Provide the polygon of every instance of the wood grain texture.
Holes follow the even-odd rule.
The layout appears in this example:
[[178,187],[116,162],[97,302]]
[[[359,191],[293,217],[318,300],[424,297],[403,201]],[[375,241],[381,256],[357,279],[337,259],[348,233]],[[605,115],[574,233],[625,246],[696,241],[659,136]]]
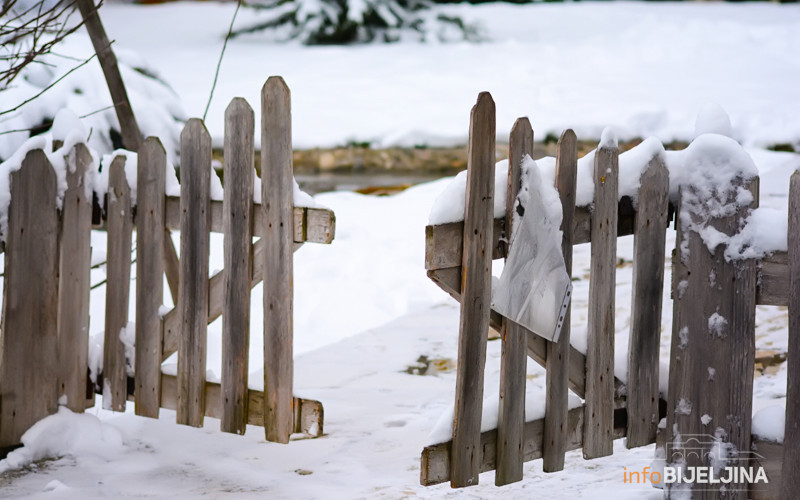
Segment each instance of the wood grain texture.
[[[502,334],[499,403],[497,435],[498,433],[495,483],[499,486],[522,480],[523,460],[523,434],[525,419],[525,393],[527,360],[526,333],[516,324],[503,319]],[[509,160],[506,203],[506,240],[511,241],[512,224],[516,201],[521,186],[522,160],[533,153],[533,131],[528,118],[520,118],[515,122],[510,135]]]
[[8,232],[6,239],[3,297],[2,332],[0,339],[0,449],[17,445],[24,432],[37,421],[56,412],[59,395],[58,378],[58,332],[57,328],[58,288],[58,215],[56,205],[56,175],[42,149],[27,152],[20,169],[10,174],[11,198],[8,215]]
[[[723,244],[710,252],[700,236],[692,229],[683,227],[680,214],[696,216],[685,201],[688,189],[692,199],[694,187],[684,186],[680,192],[679,211],[675,257],[673,263],[673,291],[674,303],[669,390],[667,408],[667,443],[675,443],[668,459],[678,454],[685,455],[686,466],[710,466],[708,457],[698,458],[696,453],[684,453],[681,441],[675,442],[675,435],[712,435],[689,446],[710,451],[719,428],[724,435],[723,440],[730,443],[738,450],[750,450],[755,340],[755,299],[757,274],[755,260],[726,261]],[[722,218],[712,218],[706,224],[727,235],[735,234],[749,211],[749,207],[738,207],[732,215]],[[721,493],[718,485],[702,485],[702,490],[690,492],[696,498],[747,498],[747,491]],[[736,196],[717,191],[711,194],[719,203],[732,204]],[[748,187],[744,180],[738,178],[733,186],[723,186],[728,189],[738,186]],[[709,195],[705,193],[702,201],[695,202],[696,207],[705,206]],[[704,414],[712,419],[705,425],[700,421]]]
[[616,147],[604,147],[600,146],[595,157],[594,180],[594,209],[591,228],[591,268],[589,294],[586,369],[586,411],[584,431],[583,454],[586,459],[603,457],[613,454],[614,347],[615,322],[614,324],[618,199],[618,151]]
[[483,397],[483,384],[491,298],[491,284],[494,178],[496,124],[495,105],[489,93],[482,92],[471,113],[468,154],[468,165],[465,216],[463,238],[463,277],[455,401],[453,441],[450,468],[451,487],[462,487],[478,484],[481,467],[481,437],[480,433]]
[[106,298],[103,373],[103,408],[120,412],[125,411],[127,398],[126,346],[120,340],[121,331],[128,326],[130,288],[132,228],[133,222],[130,189],[125,172],[126,156],[115,156],[110,166],[107,208],[107,231]]
[[[179,304],[179,296],[180,264],[174,242],[173,241],[171,231],[166,229],[163,241],[164,243],[164,271],[173,304]],[[180,213],[180,200],[178,197],[178,213]],[[176,229],[180,229],[180,223]]]
[[796,172],[791,176],[789,200],[788,248],[790,274],[789,305],[789,335],[786,413],[783,458],[783,470],[788,472],[782,474],[781,497],[784,500],[795,498],[800,488],[800,458],[800,172]]
[[293,415],[293,235],[293,183],[290,91],[281,77],[270,77],[263,87],[261,96],[262,116],[261,164],[263,229],[266,249],[262,263],[264,289],[263,293],[264,307],[264,425],[267,440],[286,444],[292,431]]
[[250,297],[252,270],[252,256],[251,252],[254,175],[254,112],[244,99],[234,98],[225,112],[224,171],[225,180],[223,205],[224,221],[224,281],[221,400],[222,406],[221,431],[239,434],[245,434],[247,419],[250,319]]
[[659,386],[659,357],[662,301],[665,260],[666,230],[665,222],[668,216],[669,192],[669,173],[661,156],[657,155],[649,163],[647,169],[641,174],[634,238],[634,248],[630,337],[628,353],[628,424],[626,446],[632,448],[652,443],[656,435],[658,420]]
[[136,334],[135,377],[135,411],[137,415],[157,418],[159,413],[162,351],[162,321],[159,315],[159,309],[163,303],[164,245],[165,230],[164,224],[166,153],[160,141],[154,137],[149,137],[144,142],[138,154],[136,234],[137,241],[136,284]]
[[[548,473],[563,470],[567,436],[566,421],[568,406],[570,363],[570,328],[571,304],[567,309],[558,343],[546,342],[547,352],[545,364],[547,373],[546,405],[543,450],[543,470]],[[572,272],[573,232],[565,229],[573,227],[575,211],[577,164],[577,139],[573,130],[569,129],[562,133],[557,146],[555,184],[558,191],[562,207],[562,251],[567,273],[571,278]]]
[[67,156],[67,189],[64,194],[61,223],[61,236],[59,264],[58,342],[59,364],[59,394],[67,397],[66,406],[74,412],[83,412],[86,406],[89,340],[89,305],[91,254],[91,222],[92,206],[91,193],[87,198],[87,172],[92,162],[92,155],[84,144],[77,144]]
[[208,299],[209,250],[210,246],[209,227],[210,180],[212,152],[210,135],[201,120],[194,118],[188,121],[181,134],[181,206],[182,212],[180,262],[179,297],[178,307],[181,324],[177,372],[178,384],[178,404],[176,416],[177,423],[197,427],[202,427],[204,416],[204,393],[206,368]]

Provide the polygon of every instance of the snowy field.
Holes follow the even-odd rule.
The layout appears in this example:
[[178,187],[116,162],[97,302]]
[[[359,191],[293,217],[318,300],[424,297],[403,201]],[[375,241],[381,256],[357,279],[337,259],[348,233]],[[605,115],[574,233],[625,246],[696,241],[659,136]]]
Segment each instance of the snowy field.
[[[587,498],[656,499],[662,494],[646,485],[623,484],[623,467],[640,469],[652,460],[653,446],[627,452],[618,440],[613,457],[585,462],[578,451],[569,453],[565,472],[544,475],[539,460],[525,464],[525,481],[497,489],[491,472],[481,476],[481,486],[460,490],[419,487],[419,456],[440,416],[453,404],[459,307],[427,279],[423,267],[425,223],[436,198],[451,181],[446,179],[417,186],[393,197],[372,197],[341,191],[315,197],[337,213],[336,239],[331,246],[307,244],[295,254],[295,394],[321,401],[325,408],[325,436],[284,446],[264,442],[263,429],[251,426],[244,437],[219,433],[217,420],[208,418],[204,429],[176,426],[173,411],[162,410],[159,421],[91,409],[86,416],[60,415],[42,423],[21,453],[0,464],[2,498],[208,497],[213,498],[525,498],[539,495],[557,499]],[[296,45],[267,45],[252,37],[230,42],[207,124],[216,141],[221,139],[223,110],[231,98],[240,95],[257,104],[259,89],[268,75],[282,74],[293,91],[293,133],[297,146],[321,146],[368,140],[377,145],[462,143],[466,138],[468,112],[480,90],[491,90],[497,103],[499,135],[506,135],[516,116],[530,115],[539,136],[573,126],[581,138],[598,138],[603,127],[613,125],[619,135],[691,140],[697,111],[710,100],[721,104],[731,115],[734,136],[746,145],[761,175],[761,205],[785,212],[789,175],[800,166],[800,155],[765,151],[760,145],[800,141],[800,60],[800,12],[797,8],[766,4],[612,4],[451,6],[465,18],[480,19],[492,40],[488,43],[309,48]],[[232,5],[180,3],[156,6],[107,5],[100,13],[119,50],[134,50],[174,87],[190,117],[203,114],[223,33],[234,10]],[[618,241],[618,256],[626,261],[617,271],[616,314],[617,350],[625,353],[630,316],[632,237]],[[590,246],[575,248],[572,328],[578,340],[586,326]],[[786,308],[759,307],[756,335],[758,349],[787,350]],[[784,402],[786,365],[755,380],[755,411]],[[499,377],[499,341],[489,342],[485,394],[496,399]],[[91,333],[102,337],[104,287],[93,290]],[[529,363],[528,401],[543,400],[544,371]],[[209,327],[209,370],[218,375],[221,323]],[[672,307],[668,291],[664,300],[662,360],[668,360]],[[261,365],[260,310],[254,308],[251,367]],[[222,267],[222,239],[212,241],[212,269]],[[422,356],[433,362],[426,376],[411,374]],[[105,248],[104,233],[93,234],[97,262]],[[103,280],[104,269],[93,271],[92,283]],[[666,251],[674,247],[675,234],[669,231]],[[251,302],[262,302],[257,287]]]

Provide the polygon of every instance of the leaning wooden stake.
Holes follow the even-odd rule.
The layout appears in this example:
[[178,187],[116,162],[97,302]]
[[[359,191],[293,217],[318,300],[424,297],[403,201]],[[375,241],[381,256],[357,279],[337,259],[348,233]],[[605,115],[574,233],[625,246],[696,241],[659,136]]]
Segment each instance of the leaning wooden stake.
[[224,272],[222,370],[221,390],[222,394],[222,406],[221,431],[245,434],[247,419],[249,338],[250,328],[250,297],[252,266],[251,242],[252,238],[254,167],[254,112],[244,99],[234,98],[225,112],[224,177],[227,181],[224,185],[223,213],[224,237]]
[[265,395],[264,426],[267,440],[287,444],[293,429],[293,239],[293,182],[290,91],[282,78],[273,76],[268,79],[262,90],[262,143],[261,156],[262,206],[264,221],[264,237],[266,244],[263,263],[264,281],[264,385]]
[[[569,381],[570,320],[571,305],[566,312],[558,343],[547,342],[547,356],[546,360],[547,380],[546,407],[543,444],[543,470],[548,473],[563,470],[567,443],[567,424]],[[558,143],[556,161],[556,186],[561,200],[563,217],[562,222],[562,251],[567,272],[571,277],[572,271],[573,233],[573,224],[575,208],[577,164],[577,139],[573,130],[569,129],[562,133]]]
[[481,467],[480,431],[483,401],[483,384],[490,311],[494,181],[495,147],[496,128],[495,105],[489,93],[483,91],[471,113],[465,216],[463,238],[463,277],[453,434],[453,442],[451,452],[451,486],[460,487],[478,484]]
[[182,322],[178,358],[178,386],[177,423],[198,427],[202,427],[205,411],[205,400],[206,350],[209,285],[208,274],[209,269],[210,225],[210,183],[212,150],[210,136],[201,120],[195,118],[188,121],[181,134],[181,251],[178,305]]
[[659,412],[659,359],[661,315],[665,259],[666,226],[669,200],[669,173],[660,155],[656,155],[650,162],[641,177],[638,198],[638,209],[635,221],[631,321],[628,363],[627,405],[628,411],[628,427],[626,445],[630,448],[647,445],[655,441]]
[[107,219],[107,272],[103,378],[103,408],[115,411],[125,411],[127,398],[126,349],[120,337],[121,333],[128,325],[131,261],[132,223],[133,223],[130,190],[125,171],[126,157],[117,155],[112,161],[109,172]]
[[58,330],[59,344],[59,394],[66,397],[66,407],[75,412],[82,412],[86,407],[89,328],[89,305],[91,254],[91,224],[92,206],[91,189],[87,194],[87,183],[86,174],[92,161],[91,154],[85,144],[77,144],[67,157],[67,187],[63,201],[59,280]]
[[790,184],[789,207],[788,244],[790,277],[789,304],[789,340],[787,390],[787,396],[781,493],[781,500],[793,500],[800,491],[800,462],[800,172],[796,172],[792,175]]
[[[499,486],[522,480],[523,452],[523,431],[525,420],[525,402],[527,357],[526,340],[526,332],[518,325],[503,318],[503,330],[499,400],[497,455],[497,470],[494,483]],[[513,126],[510,137],[510,143],[506,206],[506,240],[511,241],[513,216],[517,197],[521,184],[522,162],[525,157],[533,154],[533,131],[528,118],[519,118]]]
[[164,227],[166,152],[158,138],[150,137],[145,140],[138,155],[137,200],[136,225],[137,234],[136,297],[135,410],[137,415],[157,418],[159,413],[161,386],[161,363],[163,324],[158,313],[163,301],[163,256],[165,231]]
[[58,391],[57,371],[58,243],[57,238],[58,216],[56,206],[56,176],[43,150],[35,150],[27,153],[21,168],[10,175],[11,202],[9,206],[5,253],[5,268],[1,342],[0,347],[0,452],[18,444],[23,433],[37,421],[57,411]]
[[584,458],[589,459],[611,455],[613,451],[614,370],[614,341],[615,273],[618,208],[618,150],[615,142],[601,144],[596,151],[594,174],[594,210],[591,223],[591,267],[588,321],[588,337],[586,363],[586,400],[583,451]]

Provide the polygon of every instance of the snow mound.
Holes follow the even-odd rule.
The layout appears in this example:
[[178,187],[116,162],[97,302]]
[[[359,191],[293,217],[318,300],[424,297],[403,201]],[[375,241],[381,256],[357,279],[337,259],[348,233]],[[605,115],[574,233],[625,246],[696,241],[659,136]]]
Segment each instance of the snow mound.
[[698,114],[695,123],[695,138],[707,133],[722,135],[729,137],[733,137],[733,132],[730,119],[726,111],[719,104],[713,103],[709,103],[704,106]]
[[782,405],[773,405],[764,408],[759,411],[753,416],[752,425],[752,434],[762,439],[779,443],[783,443],[784,439],[786,408]]
[[68,456],[83,457],[91,456],[105,460],[112,460],[125,450],[124,438],[120,430],[90,414],[77,414],[64,407],[60,407],[57,413],[41,420],[32,426],[21,438],[23,447],[12,451],[4,460],[0,460],[0,473],[10,470],[22,468],[38,460]]

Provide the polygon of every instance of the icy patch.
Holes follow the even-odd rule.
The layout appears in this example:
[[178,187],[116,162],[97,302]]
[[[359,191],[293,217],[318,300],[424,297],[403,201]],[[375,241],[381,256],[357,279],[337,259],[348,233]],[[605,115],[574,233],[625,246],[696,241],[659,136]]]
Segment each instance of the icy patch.
[[711,367],[707,367],[708,378],[707,379],[708,381],[712,381],[714,380],[716,371],[715,368]]
[[683,350],[688,346],[688,339],[689,331],[688,327],[684,326],[679,331],[679,336],[680,342],[678,347]]
[[692,405],[691,401],[687,400],[688,399],[681,398],[677,405],[675,409],[675,414],[684,415],[690,415],[692,411]]
[[713,334],[719,338],[724,338],[726,334],[726,330],[728,325],[728,321],[716,312],[708,318],[708,327],[709,333]]
[[704,414],[701,418],[701,423],[705,426],[706,426],[712,421],[712,417],[710,415],[706,414]]

